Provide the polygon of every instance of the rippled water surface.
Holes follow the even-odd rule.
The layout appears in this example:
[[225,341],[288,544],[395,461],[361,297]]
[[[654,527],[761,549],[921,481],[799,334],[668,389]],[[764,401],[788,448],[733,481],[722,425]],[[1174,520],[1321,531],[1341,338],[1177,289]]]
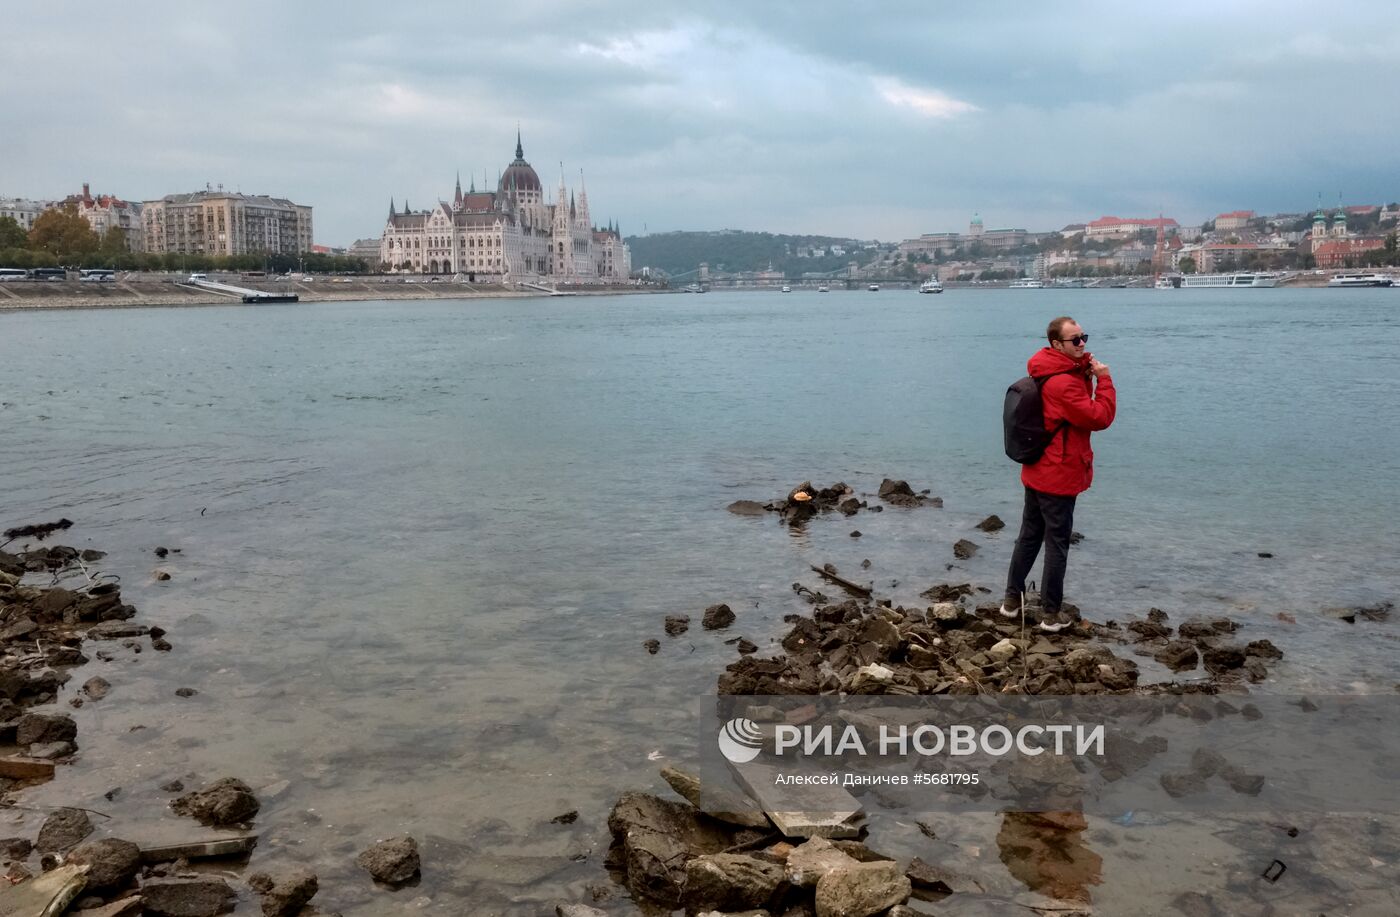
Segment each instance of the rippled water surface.
[[[362,916],[411,902],[429,913],[544,913],[544,902],[605,883],[606,811],[621,790],[657,786],[657,758],[686,760],[696,740],[687,701],[712,688],[740,633],[766,645],[802,605],[789,588],[817,562],[856,572],[865,557],[880,593],[907,603],[936,581],[1001,584],[1021,501],[1016,469],[1000,452],[1000,401],[1056,313],[1076,316],[1119,385],[1119,420],[1095,440],[1097,483],[1080,501],[1066,594],[1096,620],[1160,607],[1173,616],[1225,611],[1286,650],[1269,689],[1392,691],[1400,676],[1394,625],[1330,621],[1321,607],[1395,599],[1400,557],[1394,487],[1400,480],[1400,290],[1002,291],[734,294],[0,313],[1,524],[73,518],[70,543],[101,548],[146,622],[168,626],[175,651],[90,664],[116,686],[109,698],[76,711],[84,757],[29,798],[37,804],[98,800],[125,834],[173,832],[158,785],[177,776],[239,776],[265,791],[258,859],[305,859],[322,875],[324,905]],[[1186,847],[1170,827],[1100,825],[1105,883],[1094,893],[1108,913],[1250,872],[1272,840],[1211,825]],[[724,511],[733,499],[769,500],[804,479],[872,492],[887,475],[944,496],[945,507],[818,519],[803,534]],[[351,860],[373,838],[408,832],[425,842],[424,881],[394,898],[366,887]],[[722,600],[740,620],[723,636],[700,631],[699,611]],[[695,629],[666,639],[660,622],[669,613],[691,613]],[[950,545],[969,535],[983,547],[971,561],[955,562]],[[971,526],[995,511],[1012,530],[986,537]],[[945,856],[993,858],[974,838]],[[946,837],[974,836],[992,824],[946,826]],[[1370,885],[1329,867],[1330,880],[1349,890]],[[1389,907],[1392,883],[1359,896]],[[874,818],[878,830],[902,830],[892,815]],[[182,549],[158,563],[155,545]],[[577,808],[575,825],[549,822]]]

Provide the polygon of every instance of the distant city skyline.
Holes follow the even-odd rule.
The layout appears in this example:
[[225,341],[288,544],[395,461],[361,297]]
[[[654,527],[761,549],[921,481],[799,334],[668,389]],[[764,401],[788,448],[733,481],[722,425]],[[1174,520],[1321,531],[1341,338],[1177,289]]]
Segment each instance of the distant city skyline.
[[7,7],[8,68],[0,99],[9,127],[0,134],[0,196],[60,198],[81,184],[137,202],[222,184],[305,202],[316,209],[316,242],[340,246],[379,233],[390,196],[428,208],[457,177],[481,183],[506,168],[518,124],[549,187],[560,161],[608,206],[593,217],[633,233],[731,228],[887,240],[962,229],[975,211],[989,227],[1047,230],[1104,216],[1171,216],[1188,226],[1228,211],[1307,212],[1317,205],[1386,203],[1400,197],[1394,154],[1400,135],[1399,101],[1383,89],[1400,76],[1400,33],[1387,4],[1358,2],[1324,11],[1315,5],[1263,3],[1130,8],[1098,2],[1063,6],[882,4],[875,13],[844,5],[773,6],[722,2],[701,7],[623,2],[599,7],[530,2],[463,15],[459,5],[425,2],[394,9],[353,1],[325,10],[263,2],[202,7],[159,0],[133,8],[90,2],[53,5],[22,0]]

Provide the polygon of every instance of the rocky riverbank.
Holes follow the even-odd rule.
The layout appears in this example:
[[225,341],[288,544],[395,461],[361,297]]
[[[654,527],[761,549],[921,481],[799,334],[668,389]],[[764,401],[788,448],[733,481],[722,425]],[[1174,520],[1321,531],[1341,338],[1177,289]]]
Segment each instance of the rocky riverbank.
[[[1242,624],[1227,618],[1190,617],[1175,624],[1160,609],[1120,620],[1079,620],[1063,632],[1048,634],[999,615],[1000,602],[978,601],[992,590],[969,582],[935,583],[921,593],[927,604],[911,607],[877,597],[875,590],[827,564],[810,568],[821,581],[792,584],[811,612],[786,615],[778,653],[763,656],[749,639],[729,641],[740,655],[716,677],[720,696],[1136,695],[1246,693],[1248,684],[1263,681],[1283,654],[1269,639],[1239,640]],[[1079,812],[1005,812],[997,842],[1006,870],[1031,891],[1010,897],[987,893],[1005,874],[970,874],[937,865],[937,854],[900,858],[878,852],[861,814],[836,827],[793,827],[789,813],[766,811],[759,796],[729,797],[722,806],[701,792],[700,778],[670,764],[660,774],[679,799],[631,791],[619,799],[608,822],[614,839],[609,865],[641,908],[711,915],[851,917],[1010,913],[1089,914],[1088,887],[1097,881],[1101,860],[1081,842],[1087,823]],[[738,501],[727,508],[738,515],[775,515],[786,526],[806,526],[823,517],[846,518],[892,506],[938,508],[943,501],[902,481],[887,479],[865,500],[844,482],[820,489],[805,481],[776,501]],[[1136,658],[1151,659],[1173,673],[1203,672],[1205,677],[1144,683]],[[705,610],[706,630],[724,630],[735,618],[721,603]],[[560,917],[599,917],[596,901],[559,906]],[[669,636],[684,632],[690,618],[672,615],[664,623]],[[1002,520],[990,515],[975,527],[988,534],[1003,528]],[[952,549],[959,558],[975,552],[977,545],[962,539]],[[811,715],[811,710],[769,711],[778,720]],[[936,828],[919,821],[919,828],[932,839]]]
[[[192,789],[176,778],[162,785],[172,813],[190,821],[187,839],[179,843],[137,841],[95,809],[101,799],[42,811],[35,833],[0,839],[0,915],[56,917],[61,914],[109,917],[144,914],[156,917],[211,917],[234,910],[239,901],[255,902],[265,917],[311,917],[328,914],[309,903],[319,889],[318,877],[303,865],[275,865],[247,875],[243,871],[259,839],[255,822],[262,805],[250,785],[231,775]],[[41,543],[73,525],[65,520],[10,528],[0,549],[0,811],[33,812],[24,802],[24,789],[62,776],[58,769],[77,760],[82,749],[76,721],[58,703],[65,692],[72,708],[113,702],[107,697],[117,687],[101,675],[88,676],[77,691],[64,691],[93,659],[106,664],[150,650],[160,653],[175,650],[164,629],[137,622],[137,608],[123,601],[118,576],[101,570],[102,551]],[[415,880],[420,868],[417,844],[412,837],[396,837],[373,844],[354,861],[369,880],[395,890]],[[158,547],[153,551],[158,562],[181,550]],[[157,566],[152,577],[167,581],[171,575]],[[181,687],[176,694],[192,697],[198,690]],[[112,788],[106,798],[113,799],[122,789]]]

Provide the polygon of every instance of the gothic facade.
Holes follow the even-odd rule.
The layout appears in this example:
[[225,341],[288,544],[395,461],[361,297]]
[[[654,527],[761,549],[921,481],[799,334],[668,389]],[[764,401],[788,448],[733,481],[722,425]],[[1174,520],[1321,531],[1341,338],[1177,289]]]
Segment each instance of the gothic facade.
[[392,200],[380,247],[380,261],[385,270],[402,273],[466,275],[469,280],[483,282],[609,283],[628,280],[631,271],[630,251],[614,225],[599,230],[591,220],[587,192],[581,181],[577,197],[566,188],[562,175],[554,202],[547,201],[538,174],[523,157],[523,148],[518,135],[514,159],[500,177],[495,191],[477,191],[474,184],[464,194],[459,177],[452,202],[440,201],[429,210],[413,211],[406,202],[400,212]]

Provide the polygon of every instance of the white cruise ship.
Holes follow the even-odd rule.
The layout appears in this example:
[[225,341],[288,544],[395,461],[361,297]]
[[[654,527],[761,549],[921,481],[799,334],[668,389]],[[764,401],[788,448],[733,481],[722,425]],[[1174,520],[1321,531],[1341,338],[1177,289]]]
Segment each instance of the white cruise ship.
[[1273,273],[1238,272],[1234,273],[1204,274],[1187,274],[1182,276],[1181,288],[1234,288],[1238,287],[1257,288],[1270,288],[1276,286],[1280,275]]
[[1043,289],[1045,285],[1041,280],[1030,278],[1016,280],[1009,284],[1009,289]]
[[1370,274],[1348,274],[1333,276],[1328,282],[1327,287],[1389,287],[1395,284],[1395,279],[1387,275],[1376,273]]

